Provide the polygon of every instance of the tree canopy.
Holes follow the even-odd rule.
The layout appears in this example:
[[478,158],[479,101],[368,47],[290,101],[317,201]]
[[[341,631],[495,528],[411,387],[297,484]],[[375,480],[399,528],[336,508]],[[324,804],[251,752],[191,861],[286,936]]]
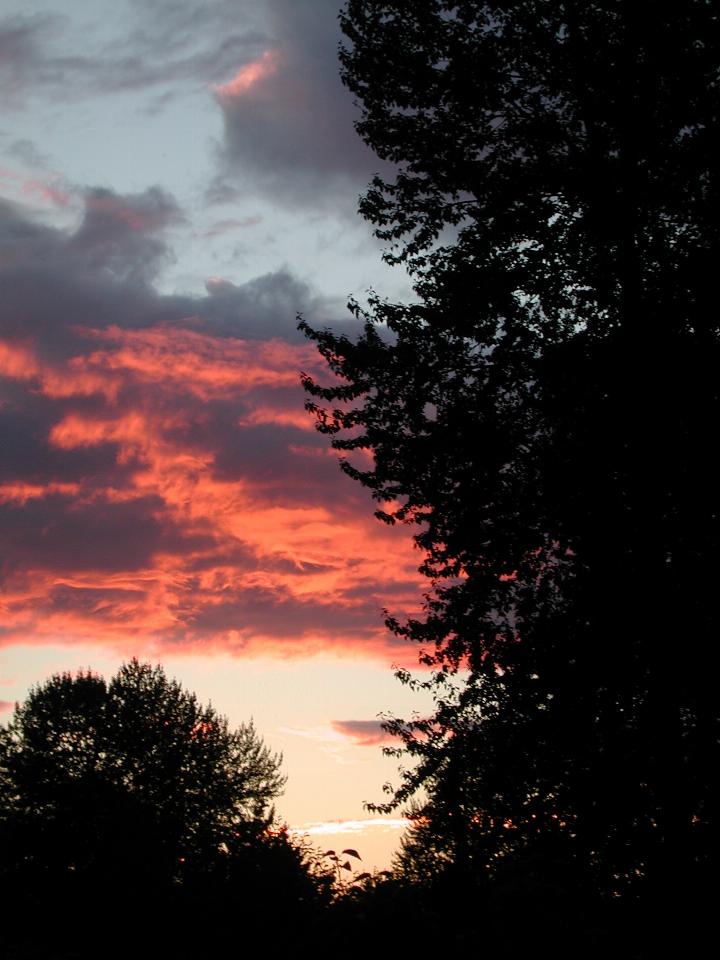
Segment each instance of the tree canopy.
[[[595,2],[349,0],[341,18],[343,79],[363,108],[357,130],[380,157],[397,165],[395,179],[375,178],[359,209],[388,244],[386,259],[409,267],[419,300],[403,305],[372,298],[368,309],[350,305],[366,326],[358,340],[301,325],[339,379],[328,385],[304,378],[318,426],[346,456],[344,471],[371,489],[383,521],[415,524],[430,586],[423,619],[387,621],[395,632],[420,643],[429,681],[437,702],[434,716],[414,722],[388,721],[415,761],[386,807],[398,806],[423,788],[428,799],[415,813],[422,829],[466,871],[493,871],[509,859],[535,857],[559,863],[609,897],[692,877],[696,890],[717,858],[718,796],[706,773],[718,763],[714,578],[717,556],[720,476],[710,439],[717,430],[719,342],[713,264],[720,253],[718,139],[720,16],[712,3],[696,0],[670,8],[611,0]],[[372,451],[372,466],[353,464],[353,450]]]
[[58,674],[31,690],[25,702],[16,706],[12,721],[0,730],[0,823],[4,852],[4,867],[30,875],[67,876],[69,872],[95,881],[132,875],[137,884],[137,865],[142,862],[145,881],[176,881],[214,864],[222,850],[226,854],[251,838],[256,841],[272,819],[272,802],[284,787],[280,757],[270,752],[250,722],[230,731],[227,720],[166,676],[161,668],[133,661],[123,666],[109,682],[94,673]]

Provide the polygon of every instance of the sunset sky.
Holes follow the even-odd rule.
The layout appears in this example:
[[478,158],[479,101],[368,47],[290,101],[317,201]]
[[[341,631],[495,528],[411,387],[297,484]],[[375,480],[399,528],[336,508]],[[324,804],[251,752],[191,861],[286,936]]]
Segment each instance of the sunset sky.
[[289,785],[277,811],[293,826],[312,825],[316,839],[329,820],[354,821],[352,843],[370,864],[382,865],[398,825],[367,825],[362,801],[382,799],[382,783],[394,778],[396,762],[380,756],[378,712],[421,713],[423,704],[393,678],[391,664],[413,667],[417,654],[387,634],[381,609],[398,614],[416,608],[422,587],[408,529],[389,529],[373,519],[370,495],[339,472],[335,456],[304,410],[299,372],[323,372],[315,350],[295,331],[298,311],[314,325],[352,328],[345,301],[372,288],[394,300],[410,296],[407,275],[383,265],[369,225],[356,215],[357,197],[381,165],[353,131],[354,105],[338,79],[336,0],[3,0],[0,24],[0,443],[0,719],[8,719],[13,703],[54,671],[87,667],[108,675],[131,655],[163,664],[168,672],[236,723],[253,717],[266,742],[284,753]]

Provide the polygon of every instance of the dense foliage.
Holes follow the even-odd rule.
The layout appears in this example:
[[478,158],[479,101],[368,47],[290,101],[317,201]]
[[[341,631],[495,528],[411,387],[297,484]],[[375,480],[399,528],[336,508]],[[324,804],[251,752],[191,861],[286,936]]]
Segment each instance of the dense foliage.
[[[514,863],[609,896],[667,894],[681,876],[690,899],[704,889],[717,861],[718,793],[708,774],[718,763],[716,560],[720,536],[720,472],[712,447],[720,413],[718,321],[713,265],[720,255],[719,108],[720,12],[703,0],[668,7],[615,0],[592,2],[350,0],[340,20],[348,42],[341,53],[344,80],[363,108],[358,131],[380,157],[397,165],[395,179],[375,178],[360,208],[388,245],[387,258],[410,269],[419,301],[350,306],[366,323],[358,340],[302,325],[339,379],[327,386],[305,378],[318,425],[347,456],[343,469],[373,491],[382,521],[416,523],[430,585],[423,619],[388,623],[396,633],[419,642],[437,704],[433,717],[409,723],[390,720],[414,763],[384,809],[425,791],[401,867],[428,846],[465,876],[498,876]],[[372,466],[353,464],[353,450],[371,451]]]
[[116,871],[123,865],[134,871],[138,857],[143,859],[146,871],[179,878],[194,862],[214,854],[251,824],[262,830],[268,825],[271,801],[279,794],[285,781],[279,772],[280,758],[270,753],[250,723],[231,731],[226,720],[165,676],[161,668],[133,661],[123,667],[109,682],[91,673],[57,675],[31,691],[26,701],[16,707],[13,719],[0,733],[0,781],[3,815],[26,870],[34,864],[55,872]]
[[[312,922],[314,908],[325,901],[331,878],[309,846],[293,841],[274,819],[272,803],[284,787],[280,756],[271,752],[250,722],[231,730],[226,719],[166,676],[162,669],[132,660],[108,681],[93,673],[55,675],[32,690],[0,733],[0,886],[7,915],[0,944],[0,956],[97,955],[99,937],[103,955],[199,955],[226,952],[240,921],[248,933],[265,927],[279,909],[293,922]],[[64,921],[82,905],[83,930]],[[290,930],[275,935],[279,945],[290,941]],[[38,927],[33,919],[39,911],[45,920]]]

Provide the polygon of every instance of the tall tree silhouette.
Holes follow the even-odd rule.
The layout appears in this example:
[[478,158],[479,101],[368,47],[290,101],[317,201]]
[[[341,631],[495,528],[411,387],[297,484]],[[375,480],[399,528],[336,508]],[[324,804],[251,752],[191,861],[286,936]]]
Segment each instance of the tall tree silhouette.
[[[379,156],[398,166],[394,180],[375,178],[359,209],[388,244],[386,259],[409,267],[420,302],[404,305],[372,298],[368,309],[350,306],[366,325],[358,340],[301,325],[339,379],[327,386],[305,377],[318,426],[347,457],[342,468],[370,489],[385,522],[416,524],[430,586],[423,619],[387,622],[396,633],[419,642],[436,700],[435,716],[416,722],[388,721],[416,761],[385,808],[404,803],[422,786],[428,799],[417,811],[418,822],[461,872],[494,871],[509,858],[542,861],[550,872],[560,865],[608,896],[643,890],[700,889],[717,862],[718,794],[707,773],[717,766],[719,713],[714,688],[718,616],[713,587],[717,571],[720,474],[712,447],[720,413],[717,299],[713,266],[720,254],[719,107],[720,15],[712,4],[695,0],[666,9],[648,3],[586,2],[350,0],[341,16],[343,79],[363,107],[358,132]],[[352,462],[353,450],[371,450],[373,467]]]

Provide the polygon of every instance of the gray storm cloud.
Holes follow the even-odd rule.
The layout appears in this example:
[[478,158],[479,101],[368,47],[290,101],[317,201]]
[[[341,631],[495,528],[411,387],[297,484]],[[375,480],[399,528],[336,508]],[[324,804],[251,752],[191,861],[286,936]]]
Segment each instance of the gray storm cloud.
[[300,206],[344,205],[354,214],[358,194],[363,191],[373,173],[385,167],[357,136],[353,124],[359,115],[350,95],[340,81],[337,52],[341,37],[337,19],[341,5],[335,0],[270,0],[267,4],[269,44],[253,58],[240,64],[236,73],[216,88],[216,97],[224,115],[225,133],[221,157],[225,178],[252,176],[254,183],[281,197],[284,202]]

